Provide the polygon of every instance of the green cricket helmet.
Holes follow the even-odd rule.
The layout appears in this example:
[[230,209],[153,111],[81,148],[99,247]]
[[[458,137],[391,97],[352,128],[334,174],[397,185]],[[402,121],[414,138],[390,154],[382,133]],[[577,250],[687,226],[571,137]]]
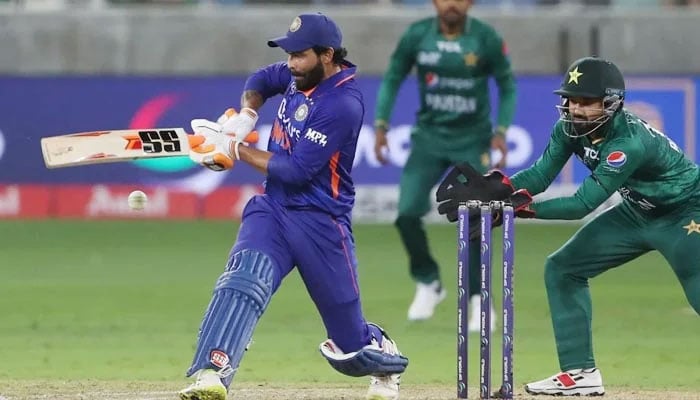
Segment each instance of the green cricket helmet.
[[[615,113],[622,109],[625,93],[625,84],[623,76],[619,69],[610,61],[594,57],[587,57],[575,61],[568,69],[565,75],[560,88],[554,92],[562,97],[562,103],[556,107],[560,113],[560,120],[564,122],[564,132],[571,137],[582,137],[590,134],[599,129],[606,129],[605,125],[610,122]],[[573,115],[569,110],[569,98],[598,99],[602,101],[601,115],[592,120],[580,115]]]

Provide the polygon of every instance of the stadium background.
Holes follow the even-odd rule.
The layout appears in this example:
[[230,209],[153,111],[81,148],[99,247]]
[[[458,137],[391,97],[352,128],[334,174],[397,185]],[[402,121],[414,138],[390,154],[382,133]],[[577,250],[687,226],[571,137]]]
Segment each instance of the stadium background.
[[[411,21],[434,13],[425,1],[208,1],[0,0],[0,220],[0,316],[0,398],[37,398],[48,393],[52,398],[75,398],[75,385],[64,390],[58,382],[79,382],[78,388],[90,388],[89,382],[122,382],[96,385],[109,393],[132,392],[136,380],[156,399],[181,385],[201,313],[235,234],[236,222],[247,198],[260,191],[261,176],[241,164],[228,175],[204,171],[185,160],[122,164],[54,170],[44,169],[39,149],[40,137],[83,131],[138,127],[188,126],[190,118],[214,118],[228,106],[236,106],[246,74],[258,66],[283,59],[285,54],[265,46],[266,39],[283,33],[296,13],[319,10],[334,17],[343,29],[350,60],[360,65],[358,79],[368,105],[355,167],[358,196],[354,215],[366,312],[389,327],[413,362],[404,382],[410,398],[439,398],[452,393],[455,319],[453,290],[431,325],[406,325],[404,313],[413,291],[392,220],[395,216],[398,175],[407,155],[408,131],[417,105],[414,76],[405,82],[392,118],[390,166],[379,167],[373,155],[373,110],[379,79],[399,35]],[[477,0],[472,14],[494,24],[507,41],[518,84],[518,105],[514,124],[509,131],[509,174],[532,163],[544,147],[557,115],[553,93],[565,66],[578,57],[594,53],[614,60],[628,77],[628,106],[661,129],[697,162],[700,65],[700,8],[660,0],[556,1],[522,0]],[[663,258],[652,254],[596,280],[596,343],[603,368],[611,371],[607,383],[630,392],[649,389],[651,398],[664,391],[679,390],[672,398],[700,398],[700,350],[686,341],[700,328]],[[264,318],[239,380],[254,387],[347,386],[361,394],[361,384],[329,371],[314,350],[324,333],[297,277],[290,277]],[[517,289],[516,380],[539,379],[556,367],[541,275],[543,258],[565,241],[575,225],[521,225],[519,229]],[[454,228],[443,223],[429,226],[435,251],[449,283],[454,273]],[[579,164],[568,164],[550,195],[570,192],[587,174]],[[137,214],[128,209],[125,196],[136,188],[150,193],[148,210]],[[261,112],[259,130],[265,134],[277,105],[272,100]],[[434,351],[422,346],[426,337],[435,341]],[[638,342],[644,331],[654,332],[649,340]],[[383,282],[396,282],[395,290],[387,290]],[[619,298],[632,306],[619,309]],[[162,332],[152,340],[146,332]],[[438,393],[421,395],[421,388]],[[95,393],[84,390],[84,399]]]

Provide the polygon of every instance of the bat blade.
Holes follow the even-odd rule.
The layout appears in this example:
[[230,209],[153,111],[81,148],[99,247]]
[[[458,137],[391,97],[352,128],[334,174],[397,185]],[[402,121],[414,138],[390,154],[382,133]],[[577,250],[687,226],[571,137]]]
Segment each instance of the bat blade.
[[152,129],[135,129],[87,132],[41,138],[41,148],[46,167],[51,169],[65,167],[105,163],[124,162],[138,159],[183,156],[188,156],[190,149],[188,135],[182,128],[156,128]]

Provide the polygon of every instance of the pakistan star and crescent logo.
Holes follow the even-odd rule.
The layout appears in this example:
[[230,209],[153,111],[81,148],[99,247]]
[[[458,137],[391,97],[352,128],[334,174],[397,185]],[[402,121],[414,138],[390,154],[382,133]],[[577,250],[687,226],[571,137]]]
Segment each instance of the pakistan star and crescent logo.
[[583,74],[578,71],[578,67],[575,68],[575,69],[569,72],[568,71],[569,78],[567,83],[572,83],[579,84],[578,78],[583,75]]
[[691,220],[689,224],[682,227],[687,230],[687,235],[689,235],[692,233],[696,233],[700,234],[700,224],[697,223],[693,220]]
[[468,53],[468,54],[464,56],[465,64],[468,66],[476,66],[476,65],[478,61],[478,57],[475,53],[471,52]]

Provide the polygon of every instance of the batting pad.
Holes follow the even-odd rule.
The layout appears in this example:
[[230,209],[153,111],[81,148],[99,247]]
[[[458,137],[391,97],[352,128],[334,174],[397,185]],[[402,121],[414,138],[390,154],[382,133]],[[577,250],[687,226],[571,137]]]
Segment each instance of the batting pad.
[[330,365],[339,372],[349,376],[358,377],[370,375],[377,376],[384,376],[403,373],[408,365],[408,359],[401,354],[393,341],[388,336],[384,335],[381,348],[377,339],[373,339],[372,343],[355,352],[349,353],[343,353],[341,349],[337,347],[333,341],[329,339],[321,343],[319,347],[321,353],[327,360]]
[[201,369],[214,369],[220,371],[223,383],[228,387],[241,360],[260,317],[266,308],[272,295],[273,275],[274,268],[272,260],[266,255],[254,250],[243,250],[232,255],[227,264],[226,270],[217,281],[212,299],[207,309],[199,332],[197,348],[193,363],[187,373],[188,377]]

